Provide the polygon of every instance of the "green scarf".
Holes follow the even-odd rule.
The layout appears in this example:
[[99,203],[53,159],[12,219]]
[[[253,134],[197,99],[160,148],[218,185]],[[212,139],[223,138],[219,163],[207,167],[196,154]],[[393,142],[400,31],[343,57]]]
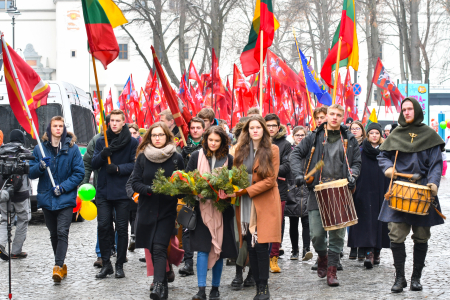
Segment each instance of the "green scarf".
[[393,151],[397,150],[401,152],[412,153],[420,152],[436,146],[441,146],[441,151],[444,151],[445,144],[441,137],[430,127],[423,123],[424,118],[423,111],[419,103],[416,99],[407,97],[402,102],[402,106],[405,101],[410,101],[413,103],[414,111],[414,119],[413,123],[406,123],[406,121],[402,111],[398,120],[400,126],[396,127],[380,147],[380,151]]

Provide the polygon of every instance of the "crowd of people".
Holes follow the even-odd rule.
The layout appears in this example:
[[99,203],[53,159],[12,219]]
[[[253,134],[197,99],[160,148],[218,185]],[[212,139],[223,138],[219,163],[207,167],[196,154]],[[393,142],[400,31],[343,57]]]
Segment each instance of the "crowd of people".
[[[276,113],[261,117],[258,108],[251,108],[230,132],[226,122],[216,119],[213,109],[203,108],[190,122],[186,145],[180,145],[181,133],[168,109],[160,113],[160,122],[154,123],[142,136],[136,124],[125,124],[125,114],[116,108],[105,118],[107,130],[96,135],[88,144],[86,154],[82,157],[76,143],[76,135],[67,131],[62,116],[52,118],[42,139],[44,154],[36,147],[33,152],[35,160],[31,161],[29,178],[23,177],[24,187],[16,193],[12,202],[17,213],[18,223],[10,258],[26,258],[22,249],[29,217],[23,200],[30,196],[20,192],[28,191],[29,179],[38,179],[38,207],[43,210],[55,257],[52,279],[60,283],[67,275],[66,256],[72,211],[76,204],[77,187],[91,181],[92,172],[98,212],[97,242],[95,266],[101,268],[95,278],[102,279],[114,274],[115,279],[125,277],[124,264],[128,261],[127,252],[144,247],[148,276],[153,276],[150,299],[169,299],[168,283],[176,279],[172,265],[185,264],[177,269],[182,276],[197,275],[198,290],[192,300],[220,299],[221,279],[224,263],[236,265],[236,275],[230,285],[234,290],[256,286],[255,300],[270,299],[268,280],[271,273],[283,273],[277,261],[284,252],[282,247],[285,219],[289,218],[289,239],[292,246],[291,260],[311,260],[316,252],[317,258],[312,269],[332,287],[340,285],[336,272],[343,269],[341,262],[345,245],[350,249],[349,259],[361,259],[365,268],[370,269],[381,263],[381,249],[391,248],[396,272],[391,292],[401,292],[407,285],[405,270],[406,257],[405,240],[412,229],[414,244],[413,271],[410,283],[411,291],[422,290],[420,281],[430,237],[430,227],[443,223],[437,194],[444,164],[441,153],[445,143],[434,130],[422,123],[423,113],[419,103],[411,97],[403,100],[397,129],[390,125],[383,128],[376,122],[366,127],[359,121],[349,118],[344,121],[344,108],[337,104],[315,108],[313,115],[315,129],[311,132],[308,124],[292,128],[291,124],[282,125]],[[162,169],[166,178],[178,170],[210,173],[216,169],[244,165],[248,173],[249,186],[228,195],[220,189],[217,196],[225,200],[240,196],[239,206],[230,206],[222,212],[213,206],[211,198],[200,202],[194,208],[196,223],[192,229],[184,228],[177,223],[177,213],[183,205],[183,195],[164,195],[153,192],[152,185],[158,170]],[[397,181],[425,186],[430,191],[433,204],[425,217],[394,209],[388,202],[393,178]],[[332,211],[325,205],[335,205],[343,197],[354,205],[356,219],[343,226],[325,224]],[[10,259],[6,250],[5,203],[0,206],[2,217],[0,232],[0,258]],[[0,147],[0,154],[14,146],[22,146],[24,137],[21,132],[11,131],[9,144]],[[340,191],[326,202],[318,191],[325,186]],[[212,272],[211,289],[207,297],[207,270]],[[55,183],[53,187],[47,168],[52,172]],[[407,179],[403,174],[420,175]],[[249,270],[245,279],[243,273],[247,265]],[[299,225],[301,221],[301,245]],[[111,258],[116,257],[114,267]],[[343,209],[344,205],[333,208]]]

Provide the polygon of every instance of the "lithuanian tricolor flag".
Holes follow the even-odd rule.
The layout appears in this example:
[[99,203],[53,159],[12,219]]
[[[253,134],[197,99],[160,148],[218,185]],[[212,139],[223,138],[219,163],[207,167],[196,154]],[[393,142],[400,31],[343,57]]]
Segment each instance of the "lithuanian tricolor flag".
[[116,59],[119,53],[119,48],[113,29],[118,26],[128,23],[122,12],[112,0],[82,0],[83,12],[89,46],[89,52],[93,54],[95,58],[101,61],[106,70],[107,65]]
[[254,16],[249,35],[248,43],[245,47],[240,57],[243,73],[248,76],[259,71],[260,67],[260,40],[261,36],[259,32],[263,31],[263,59],[265,59],[267,48],[271,46],[274,38],[274,33],[280,26],[277,20],[273,14],[272,0],[257,0],[256,2]]
[[378,123],[377,116],[375,109],[374,107],[370,115],[369,119],[366,124],[365,127],[366,132],[367,132],[368,126],[372,123]]
[[334,35],[332,47],[325,61],[321,71],[321,76],[329,86],[333,88],[332,78],[331,73],[336,63],[338,50],[338,42],[341,37],[342,41],[340,57],[340,66],[352,66],[353,69],[358,70],[359,62],[359,53],[356,29],[355,7],[354,0],[344,0],[341,20]]

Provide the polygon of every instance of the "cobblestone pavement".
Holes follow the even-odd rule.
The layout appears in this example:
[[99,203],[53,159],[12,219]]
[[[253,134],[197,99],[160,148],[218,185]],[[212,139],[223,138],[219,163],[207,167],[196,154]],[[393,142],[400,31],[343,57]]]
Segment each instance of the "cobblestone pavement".
[[[128,254],[129,261],[124,268],[127,277],[123,279],[108,278],[96,281],[95,274],[100,270],[92,266],[96,258],[95,249],[97,221],[75,223],[71,225],[66,263],[68,267],[68,277],[59,285],[55,285],[51,278],[54,261],[48,231],[43,221],[42,212],[33,213],[33,218],[23,250],[29,253],[28,259],[12,261],[13,299],[149,299],[149,288],[152,278],[146,278],[146,265],[137,260],[144,256],[142,248]],[[337,273],[342,286],[335,288],[328,287],[325,279],[318,278],[315,272],[310,270],[314,260],[306,262],[288,260],[291,248],[288,231],[288,217],[286,225],[283,247],[286,254],[278,261],[283,272],[270,275],[269,283],[272,299],[445,299],[450,299],[450,293],[447,289],[450,276],[450,262],[448,258],[450,245],[450,228],[448,220],[444,225],[433,227],[426,264],[423,274],[422,281],[425,289],[421,292],[412,292],[408,289],[400,294],[391,294],[390,290],[394,277],[394,271],[391,252],[387,249],[381,251],[381,264],[370,270],[365,270],[361,262],[348,259],[349,248],[345,247],[342,262],[344,270]],[[234,291],[229,287],[235,273],[235,266],[224,266],[220,292],[223,299],[253,299],[255,292],[254,288],[249,288],[239,291]],[[169,284],[169,299],[190,299],[197,291],[196,276],[181,278],[176,267],[177,276],[175,282]],[[439,194],[444,214],[450,217],[450,194],[449,179],[442,178]],[[8,263],[0,260],[0,299],[7,299],[8,289]],[[412,239],[407,239],[407,265],[406,270],[408,285],[412,268]],[[212,275],[208,272],[208,281],[207,293],[209,293]]]

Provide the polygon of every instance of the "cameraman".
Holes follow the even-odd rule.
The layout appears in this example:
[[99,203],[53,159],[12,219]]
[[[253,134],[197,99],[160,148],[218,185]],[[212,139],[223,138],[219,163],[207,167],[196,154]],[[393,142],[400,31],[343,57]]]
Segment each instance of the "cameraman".
[[[27,234],[28,224],[31,218],[31,213],[29,197],[30,197],[30,181],[27,174],[16,177],[16,179],[12,187],[7,189],[10,189],[11,197],[5,187],[0,196],[1,197],[0,210],[1,214],[0,235],[0,258],[7,261],[10,257],[5,249],[8,241],[7,230],[7,210],[8,200],[11,200],[9,209],[11,213],[14,211],[17,218],[16,230],[12,244],[11,254],[11,258],[16,259],[27,258],[27,253],[21,251]],[[7,155],[11,157],[16,157],[20,154],[30,154],[30,151],[24,148],[25,141],[25,137],[22,131],[16,129],[11,131],[9,136],[10,142],[0,147],[0,155]],[[3,187],[4,180],[0,174],[0,187]]]

